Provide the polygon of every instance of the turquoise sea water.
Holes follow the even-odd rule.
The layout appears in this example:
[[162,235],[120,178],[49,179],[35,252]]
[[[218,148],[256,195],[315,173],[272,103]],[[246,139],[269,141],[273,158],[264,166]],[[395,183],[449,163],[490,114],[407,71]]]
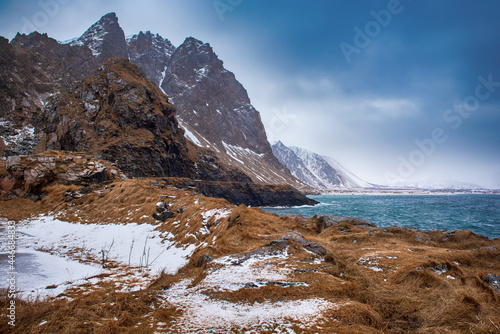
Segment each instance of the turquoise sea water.
[[397,226],[411,226],[423,229],[444,229],[448,230],[467,229],[490,238],[500,238],[500,194],[462,194],[460,195],[332,195],[308,196],[320,202],[318,205],[287,208],[262,208],[266,211],[275,213],[279,215],[302,215],[307,218],[317,214],[359,217],[368,220],[380,227]]

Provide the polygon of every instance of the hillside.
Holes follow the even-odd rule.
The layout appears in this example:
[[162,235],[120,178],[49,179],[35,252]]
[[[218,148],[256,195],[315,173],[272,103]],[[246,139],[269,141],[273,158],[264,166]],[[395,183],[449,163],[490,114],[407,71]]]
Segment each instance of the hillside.
[[167,39],[157,34],[153,35],[150,31],[140,32],[126,39],[114,12],[104,16],[87,30],[83,35],[68,44],[74,46],[86,46],[91,50],[96,62],[101,63],[110,56],[126,57],[143,69],[147,78],[160,87],[169,97],[177,109],[177,117],[188,138],[198,146],[209,149],[214,152],[221,161],[241,170],[255,182],[265,184],[287,184],[301,188],[304,184],[292,176],[287,169],[273,156],[259,113],[251,104],[245,89],[236,79],[235,75],[224,67],[222,62],[208,43],[204,43],[192,37],[188,37],[180,46],[176,47]]
[[[41,278],[25,284],[34,272],[17,266],[20,292],[16,301],[16,328],[9,327],[5,321],[0,323],[0,331],[13,333],[82,332],[200,333],[217,332],[371,333],[493,333],[500,322],[499,265],[500,240],[490,240],[468,231],[426,231],[393,227],[379,228],[367,221],[346,217],[325,216],[303,217],[281,217],[242,205],[235,206],[222,199],[209,198],[192,191],[158,183],[158,179],[101,180],[97,178],[89,186],[77,183],[52,183],[45,186],[45,195],[36,202],[23,197],[0,202],[1,226],[14,223],[19,236],[17,245],[19,266],[24,258],[33,261]],[[3,293],[0,303],[4,318],[8,300]],[[63,268],[72,268],[70,277]]]
[[[197,146],[185,138],[176,117],[176,109],[157,85],[148,80],[144,71],[125,58],[113,58],[97,67],[103,54],[113,53],[116,45],[108,41],[101,46],[92,43],[94,54],[84,42],[101,41],[101,37],[91,39],[93,29],[107,36],[107,26],[111,25],[111,36],[116,35],[116,29],[120,29],[114,15],[104,17],[102,22],[86,32],[82,38],[69,44],[61,44],[45,35],[34,33],[27,35],[19,35],[11,42],[0,45],[5,51],[5,61],[0,64],[0,71],[4,76],[13,78],[0,93],[2,112],[0,116],[0,149],[3,156],[27,155],[48,150],[79,151],[114,163],[122,172],[130,177],[183,177],[195,180],[253,183],[251,177],[218,158],[216,152]],[[290,187],[266,185],[272,192],[259,199],[257,190],[253,196],[243,196],[246,204],[281,205],[295,205],[315,203]],[[225,186],[217,191],[229,199],[240,193],[246,187],[237,185]],[[139,50],[143,50],[141,40],[148,39],[147,35],[132,43]],[[60,66],[55,62],[66,58],[71,67]],[[293,195],[289,203],[285,195]],[[24,56],[24,61],[19,61],[19,55]],[[258,190],[259,186],[249,186]],[[164,46],[169,44],[163,39]],[[213,194],[215,185],[211,185]]]

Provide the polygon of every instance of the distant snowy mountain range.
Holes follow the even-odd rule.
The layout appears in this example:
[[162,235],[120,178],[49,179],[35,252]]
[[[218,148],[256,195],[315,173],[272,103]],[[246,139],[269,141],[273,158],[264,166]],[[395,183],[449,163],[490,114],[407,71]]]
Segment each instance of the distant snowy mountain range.
[[315,188],[322,190],[347,189],[364,189],[377,188],[378,186],[367,182],[361,179],[349,171],[336,161],[329,157],[323,156],[308,150],[293,146],[287,147],[280,140],[272,145],[272,149],[274,154],[282,164],[286,166],[295,177],[307,184]]
[[433,191],[440,190],[448,190],[452,191],[465,190],[485,190],[481,186],[474,184],[435,178],[416,182],[399,183],[390,185],[377,185],[363,180],[352,173],[331,157],[323,156],[305,149],[293,146],[285,146],[280,140],[272,145],[272,149],[274,154],[282,164],[286,166],[295,177],[310,186],[323,191],[336,190],[408,190],[412,191],[425,190]]
[[414,189],[444,190],[481,190],[485,189],[485,188],[475,184],[450,180],[433,178],[435,179],[428,179],[414,182],[404,183],[398,183],[391,185],[391,188]]

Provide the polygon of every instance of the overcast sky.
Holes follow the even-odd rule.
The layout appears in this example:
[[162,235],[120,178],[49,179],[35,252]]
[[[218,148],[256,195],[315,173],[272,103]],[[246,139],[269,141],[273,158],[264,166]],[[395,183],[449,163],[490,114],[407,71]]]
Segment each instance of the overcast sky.
[[180,45],[186,37],[192,36],[211,44],[226,66],[246,88],[254,106],[260,111],[271,142],[281,140],[287,145],[299,146],[333,158],[365,180],[381,184],[396,181],[408,182],[425,179],[447,179],[500,189],[500,0],[464,1],[384,0],[380,1],[290,0],[164,0],[160,1],[32,0],[0,1],[0,35],[12,39],[18,31],[27,32],[35,29],[59,40],[65,40],[79,36],[92,24],[107,12],[116,11],[121,26],[127,35],[149,30],[171,40],[174,45]]

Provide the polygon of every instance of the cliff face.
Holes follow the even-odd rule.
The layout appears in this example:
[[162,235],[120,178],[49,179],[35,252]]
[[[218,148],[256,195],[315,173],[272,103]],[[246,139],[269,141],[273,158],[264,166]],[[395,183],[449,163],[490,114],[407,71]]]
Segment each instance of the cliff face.
[[[272,154],[259,113],[252,106],[245,90],[232,73],[228,71],[209,45],[189,37],[178,49],[161,36],[143,32],[126,39],[115,14],[111,13],[104,16],[77,39],[67,42],[59,42],[43,34],[19,35],[9,43],[6,39],[0,39],[0,75],[2,79],[0,89],[0,152],[2,156],[29,155],[51,149],[83,152],[104,160],[115,162],[117,167],[130,177],[183,177],[198,180],[248,183],[287,184],[302,186]],[[170,91],[174,98],[169,102],[163,89]],[[171,102],[177,104],[177,114]],[[244,191],[236,187],[234,191]]]
[[53,95],[65,90],[74,87],[76,83],[92,73],[97,67],[95,60],[88,48],[60,44],[45,34],[35,32],[29,35],[18,34],[10,43],[5,38],[0,38],[0,155],[6,156],[32,153],[38,141],[34,134],[33,119],[43,111],[45,105]]
[[119,58],[110,58],[95,75],[82,81],[74,91],[61,94],[45,107],[45,111],[36,118],[35,126],[41,132],[39,149],[43,151],[47,149],[84,152],[115,163],[123,172],[132,177],[159,176],[191,177],[196,178],[202,176],[207,179],[222,180],[250,180],[245,175],[221,164],[208,153],[194,149],[190,152],[184,136],[183,130],[179,128],[175,115],[175,109],[158,87],[145,78],[143,71],[127,59]]
[[178,117],[180,124],[185,130],[189,138],[198,145],[214,150],[221,160],[242,170],[256,182],[279,184],[287,183],[297,186],[303,186],[274,156],[267,140],[267,136],[258,111],[253,107],[245,89],[236,79],[233,73],[224,68],[223,63],[214,52],[211,46],[191,37],[176,49],[169,60],[161,87],[169,96],[178,110]]
[[144,70],[146,77],[154,83],[159,86],[164,78],[167,64],[172,54],[176,49],[168,39],[165,39],[158,34],[154,35],[149,31],[145,33],[142,32],[127,39],[129,57],[132,62],[138,65]]
[[188,38],[173,54],[168,66],[162,88],[167,92],[178,108],[178,117],[188,124],[201,135],[220,148],[224,149],[224,143],[228,145],[237,145],[250,149],[256,153],[261,154],[269,153],[266,135],[258,113],[251,105],[246,91],[236,79],[234,75],[223,67],[223,63],[212,50],[211,46],[193,38]]

